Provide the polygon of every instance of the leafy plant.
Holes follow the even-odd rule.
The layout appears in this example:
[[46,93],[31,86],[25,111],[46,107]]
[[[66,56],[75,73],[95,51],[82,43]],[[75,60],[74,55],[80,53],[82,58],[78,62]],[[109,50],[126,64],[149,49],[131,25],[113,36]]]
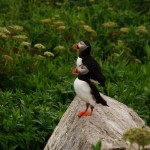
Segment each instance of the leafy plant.
[[142,150],[144,150],[144,147],[149,144],[150,144],[150,132],[148,130],[139,128],[133,128],[129,130],[123,134],[123,139],[130,142],[130,149],[131,149],[133,144],[136,143],[138,145],[139,149],[140,150],[140,147],[142,147]]
[[103,143],[99,140],[94,146],[93,144],[93,150],[101,150],[102,144]]

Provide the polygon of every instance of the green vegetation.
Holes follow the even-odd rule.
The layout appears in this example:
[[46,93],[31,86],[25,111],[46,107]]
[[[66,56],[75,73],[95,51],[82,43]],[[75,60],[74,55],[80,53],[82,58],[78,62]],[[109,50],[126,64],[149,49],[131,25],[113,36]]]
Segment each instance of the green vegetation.
[[93,150],[101,150],[102,144],[103,143],[99,140],[94,146],[93,144]]
[[133,128],[128,131],[124,133],[123,138],[125,140],[130,142],[130,149],[131,149],[133,144],[135,143],[138,144],[139,150],[140,150],[141,146],[142,148],[142,150],[144,150],[144,147],[149,144],[150,144],[150,132],[148,130],[144,129],[137,128]]
[[[1,0],[0,9],[0,148],[4,150],[12,150],[16,149],[33,150],[43,149],[43,148],[52,132],[75,95],[73,87],[73,83],[75,76],[71,74],[71,70],[75,67],[75,62],[78,54],[72,50],[72,45],[82,39],[89,40],[92,46],[92,54],[102,67],[103,72],[107,80],[106,82],[108,95],[115,98],[132,108],[143,118],[147,125],[150,125],[150,71],[150,24],[149,20],[150,14],[150,5],[149,0],[128,0],[117,1],[119,0],[107,1],[101,0],[97,2],[96,0],[75,1],[71,0],[60,0],[56,1],[50,0],[27,0],[29,1],[21,0]],[[103,88],[98,89],[103,93]]]

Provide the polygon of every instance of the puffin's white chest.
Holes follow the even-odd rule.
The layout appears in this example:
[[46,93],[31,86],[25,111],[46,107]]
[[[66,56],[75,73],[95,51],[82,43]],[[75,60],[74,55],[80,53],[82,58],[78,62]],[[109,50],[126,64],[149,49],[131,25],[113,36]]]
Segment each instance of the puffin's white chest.
[[76,93],[79,98],[87,103],[88,103],[93,106],[94,106],[96,102],[92,94],[91,93],[91,89],[88,83],[82,80],[79,80],[77,77],[74,82],[74,89]]
[[81,66],[82,64],[83,66],[82,59],[83,58],[78,57],[76,63],[77,67]]

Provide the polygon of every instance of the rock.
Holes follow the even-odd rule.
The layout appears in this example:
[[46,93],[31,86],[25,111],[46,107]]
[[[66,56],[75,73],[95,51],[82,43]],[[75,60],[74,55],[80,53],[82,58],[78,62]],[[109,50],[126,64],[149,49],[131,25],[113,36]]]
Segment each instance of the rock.
[[[82,116],[80,119],[78,116],[79,111],[83,111],[86,107],[85,103],[76,96],[63,116],[47,143],[44,149],[45,150],[92,150],[92,145],[95,145],[100,139],[102,142],[102,150],[123,150],[129,148],[129,145],[122,138],[123,133],[130,129],[131,128],[135,127],[144,128],[146,127],[144,121],[131,109],[122,103],[116,100],[102,94],[101,93],[102,96],[107,102],[110,107],[104,106],[100,104],[96,104],[92,116],[86,116],[88,117]],[[135,144],[133,145],[133,149],[137,150],[138,149]]]

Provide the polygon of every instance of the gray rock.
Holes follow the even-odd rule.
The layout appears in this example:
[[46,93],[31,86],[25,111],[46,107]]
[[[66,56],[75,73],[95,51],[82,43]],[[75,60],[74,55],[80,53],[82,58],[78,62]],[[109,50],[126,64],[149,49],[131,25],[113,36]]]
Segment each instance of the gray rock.
[[[146,127],[144,121],[131,109],[122,103],[116,100],[102,94],[101,93],[102,96],[107,102],[110,107],[104,106],[100,104],[96,104],[92,116],[82,116],[80,119],[78,116],[79,111],[83,111],[86,107],[85,103],[76,96],[65,113],[49,139],[44,149],[45,150],[92,150],[92,145],[97,143],[100,139],[102,142],[102,150],[123,150],[129,148],[129,144],[125,142],[122,138],[123,133],[132,128],[136,127],[143,128],[145,127],[149,129],[150,128]],[[138,149],[136,145],[134,145],[133,149],[137,150]]]

